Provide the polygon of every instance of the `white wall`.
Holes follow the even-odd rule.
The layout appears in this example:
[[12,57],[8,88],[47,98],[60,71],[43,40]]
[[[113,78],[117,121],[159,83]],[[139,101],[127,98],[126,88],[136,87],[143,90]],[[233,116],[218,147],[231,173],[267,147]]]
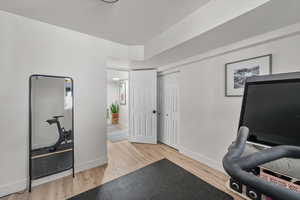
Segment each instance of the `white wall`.
[[0,126],[1,130],[0,147],[0,196],[23,189],[24,189],[28,176],[28,102],[29,75],[36,73],[74,77],[75,103],[75,166],[77,170],[81,170],[103,164],[107,161],[106,142],[106,79],[105,64],[107,57],[112,54],[115,56],[128,56],[128,48],[122,45],[118,44],[47,24],[10,14],[0,11]]
[[273,73],[300,71],[300,59],[299,55],[300,49],[300,34],[270,42],[253,47],[237,51],[205,60],[185,65],[180,67],[181,72],[179,80],[180,90],[180,151],[217,169],[222,169],[221,161],[228,147],[235,138],[237,129],[242,98],[228,97],[224,97],[225,83],[225,63],[243,59],[273,53]]

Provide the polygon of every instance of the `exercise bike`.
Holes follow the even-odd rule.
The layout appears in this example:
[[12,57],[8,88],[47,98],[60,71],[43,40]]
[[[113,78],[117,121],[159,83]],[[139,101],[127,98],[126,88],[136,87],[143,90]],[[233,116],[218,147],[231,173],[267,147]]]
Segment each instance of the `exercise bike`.
[[249,186],[266,195],[276,200],[300,200],[300,194],[293,191],[285,188],[266,181],[255,176],[250,171],[260,165],[283,158],[291,158],[300,159],[300,147],[292,146],[279,146],[263,150],[254,154],[242,157],[242,153],[244,152],[246,144],[249,134],[249,129],[246,127],[241,127],[239,130],[238,136],[236,140],[229,148],[228,152],[223,159],[223,166],[226,172],[234,179],[241,182],[245,185]]
[[45,121],[50,125],[55,124],[56,124],[58,131],[59,137],[55,144],[49,147],[46,148],[48,148],[50,152],[52,152],[56,151],[59,146],[63,144],[67,144],[68,142],[68,141],[72,140],[72,130],[67,130],[63,127],[62,127],[60,122],[59,119],[60,118],[65,117],[63,116],[52,116],[54,117]]

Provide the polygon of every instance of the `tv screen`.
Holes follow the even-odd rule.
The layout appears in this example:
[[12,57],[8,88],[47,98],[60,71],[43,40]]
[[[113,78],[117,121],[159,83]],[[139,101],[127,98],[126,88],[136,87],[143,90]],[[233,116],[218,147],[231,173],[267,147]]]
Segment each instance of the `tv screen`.
[[240,126],[247,126],[250,131],[250,136],[248,140],[252,142],[259,143],[271,146],[282,145],[293,145],[300,146],[300,80],[293,79],[295,80],[283,80],[254,82],[250,82],[246,84],[242,111],[241,116]]

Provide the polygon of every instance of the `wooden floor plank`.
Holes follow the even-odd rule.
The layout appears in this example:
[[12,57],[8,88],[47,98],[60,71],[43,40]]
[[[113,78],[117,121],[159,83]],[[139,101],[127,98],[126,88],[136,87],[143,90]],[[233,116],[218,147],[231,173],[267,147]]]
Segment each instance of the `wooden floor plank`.
[[[88,190],[136,170],[159,160],[166,158],[187,170],[193,174],[199,177],[203,180],[213,185],[223,191],[228,192],[225,186],[225,182],[229,179],[226,175],[190,158],[163,144],[152,145],[150,144],[144,144],[130,143],[126,141],[112,143],[108,141],[108,164],[103,166],[77,173],[74,179],[70,176],[65,177],[33,188],[32,193],[25,192],[21,194],[14,194],[0,199],[1,200],[63,200]],[[231,193],[230,193],[237,200],[243,200]]]

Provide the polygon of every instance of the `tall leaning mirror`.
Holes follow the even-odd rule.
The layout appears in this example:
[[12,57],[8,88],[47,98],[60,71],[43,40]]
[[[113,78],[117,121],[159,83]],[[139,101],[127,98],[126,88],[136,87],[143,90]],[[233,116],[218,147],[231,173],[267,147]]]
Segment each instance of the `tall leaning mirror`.
[[74,132],[74,107],[73,86],[73,82],[72,78],[68,77],[41,75],[31,75],[29,83],[30,88],[29,123],[29,139],[30,143],[29,154],[29,176],[30,180],[29,185],[29,191],[31,191],[31,185],[32,181],[48,176],[63,172],[71,169],[74,177],[74,144],[73,140]]

